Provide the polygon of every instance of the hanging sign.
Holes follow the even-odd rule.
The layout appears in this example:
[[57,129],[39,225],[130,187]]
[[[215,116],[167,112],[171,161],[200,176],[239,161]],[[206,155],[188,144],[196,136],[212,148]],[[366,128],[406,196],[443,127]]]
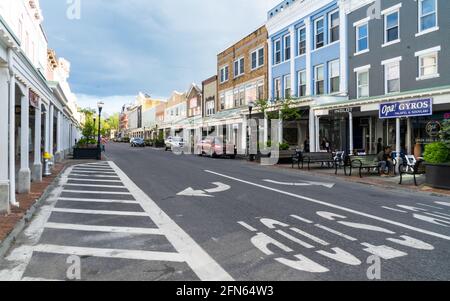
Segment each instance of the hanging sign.
[[29,92],[29,102],[32,107],[37,108],[38,108],[39,104],[39,96],[30,89]]
[[403,102],[394,102],[381,104],[379,112],[380,119],[388,119],[406,117],[429,116],[433,115],[433,99],[430,98],[426,99],[420,99]]

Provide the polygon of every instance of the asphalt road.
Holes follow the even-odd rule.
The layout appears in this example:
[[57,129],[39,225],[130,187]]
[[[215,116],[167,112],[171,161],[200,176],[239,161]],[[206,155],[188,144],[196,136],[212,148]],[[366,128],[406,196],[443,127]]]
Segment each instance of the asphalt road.
[[66,279],[70,253],[81,257],[81,280],[357,280],[450,280],[450,199],[426,194],[379,188],[332,178],[317,177],[301,171],[266,167],[240,160],[217,159],[186,155],[178,155],[160,150],[131,148],[126,144],[110,144],[107,149],[107,165],[75,167],[67,173],[60,184],[61,188],[42,210],[7,258],[0,265],[0,279]]

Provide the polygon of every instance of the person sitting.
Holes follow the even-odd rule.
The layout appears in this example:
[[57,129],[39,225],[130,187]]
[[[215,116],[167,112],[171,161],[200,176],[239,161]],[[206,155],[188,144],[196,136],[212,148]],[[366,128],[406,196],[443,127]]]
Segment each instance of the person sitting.
[[390,146],[386,146],[382,151],[378,153],[378,159],[380,167],[381,174],[386,176],[392,175],[394,166],[392,158],[392,149]]

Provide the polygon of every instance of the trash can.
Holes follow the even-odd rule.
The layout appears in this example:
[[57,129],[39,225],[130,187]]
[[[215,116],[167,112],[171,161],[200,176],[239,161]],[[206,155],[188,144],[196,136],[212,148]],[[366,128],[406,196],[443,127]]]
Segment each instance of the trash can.
[[43,176],[47,177],[48,176],[52,175],[51,170],[52,161],[51,163],[52,155],[47,152],[45,152],[43,156],[44,166],[44,171]]

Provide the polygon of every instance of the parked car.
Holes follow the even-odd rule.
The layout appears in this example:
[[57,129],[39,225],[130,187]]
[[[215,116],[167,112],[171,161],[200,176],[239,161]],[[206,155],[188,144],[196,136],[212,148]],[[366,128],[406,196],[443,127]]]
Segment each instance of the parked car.
[[145,142],[143,138],[132,138],[130,141],[131,147],[145,147]]
[[175,137],[169,136],[165,142],[165,149],[166,151],[170,150],[179,149],[183,148],[184,144],[183,138],[179,137]]
[[221,137],[212,136],[208,136],[199,143],[197,145],[196,153],[200,155],[206,155],[212,157],[229,157],[233,159],[237,156],[237,147],[233,144],[224,142]]

